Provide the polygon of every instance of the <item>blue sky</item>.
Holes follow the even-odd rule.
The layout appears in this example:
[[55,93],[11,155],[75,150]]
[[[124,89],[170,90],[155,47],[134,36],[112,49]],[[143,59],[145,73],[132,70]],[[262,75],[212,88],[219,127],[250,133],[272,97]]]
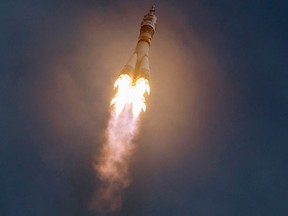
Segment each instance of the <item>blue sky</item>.
[[133,51],[137,38],[141,19],[154,2],[159,25],[151,46],[150,56],[152,89],[147,111],[142,119],[140,132],[135,141],[137,149],[131,160],[130,172],[132,184],[124,193],[124,203],[121,210],[110,215],[157,216],[161,215],[206,216],[287,215],[287,183],[288,103],[287,3],[283,1],[177,1],[80,1],[27,1],[1,1],[1,27],[0,43],[1,47],[0,94],[1,99],[0,112],[0,170],[0,214],[4,216],[63,215],[75,216],[98,215],[88,209],[89,201],[99,182],[93,170],[92,161],[96,158],[103,142],[103,134],[109,115],[109,101],[111,97],[113,81]]

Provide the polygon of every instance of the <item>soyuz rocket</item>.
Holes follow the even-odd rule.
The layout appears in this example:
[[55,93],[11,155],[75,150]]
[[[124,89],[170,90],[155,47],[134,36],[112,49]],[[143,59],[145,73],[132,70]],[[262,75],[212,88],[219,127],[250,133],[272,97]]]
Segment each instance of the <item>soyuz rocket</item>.
[[155,5],[154,7],[153,5],[148,14],[145,15],[141,23],[140,33],[139,35],[137,44],[135,50],[133,54],[128,61],[119,75],[125,74],[129,75],[133,82],[134,84],[139,78],[143,78],[149,81],[149,74],[150,72],[148,56],[151,43],[151,41],[155,32],[156,28],[156,22],[157,18],[155,15]]

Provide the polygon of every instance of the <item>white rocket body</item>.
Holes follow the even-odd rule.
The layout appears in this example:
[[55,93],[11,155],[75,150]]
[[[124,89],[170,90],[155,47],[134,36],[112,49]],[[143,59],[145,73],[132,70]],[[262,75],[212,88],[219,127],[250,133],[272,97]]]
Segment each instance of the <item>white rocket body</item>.
[[149,61],[148,57],[151,41],[155,32],[156,28],[156,24],[157,18],[155,15],[155,8],[154,6],[150,9],[149,13],[145,15],[141,23],[140,35],[139,35],[137,44],[134,52],[120,74],[127,74],[135,81],[141,77],[146,79],[149,80],[149,76],[150,70],[149,65]]

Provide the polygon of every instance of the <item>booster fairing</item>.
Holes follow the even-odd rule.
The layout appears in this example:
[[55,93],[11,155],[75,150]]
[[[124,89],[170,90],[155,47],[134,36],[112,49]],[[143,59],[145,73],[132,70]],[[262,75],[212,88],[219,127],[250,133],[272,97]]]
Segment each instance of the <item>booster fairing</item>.
[[148,55],[149,55],[149,51],[152,39],[154,34],[156,30],[156,24],[157,18],[155,15],[155,5],[154,7],[153,5],[148,14],[145,15],[141,23],[140,33],[139,35],[137,44],[134,52],[123,69],[120,73],[120,75],[122,74],[126,74],[130,76],[130,77],[133,81],[134,84],[138,79],[143,78],[149,81],[150,81],[150,71]]

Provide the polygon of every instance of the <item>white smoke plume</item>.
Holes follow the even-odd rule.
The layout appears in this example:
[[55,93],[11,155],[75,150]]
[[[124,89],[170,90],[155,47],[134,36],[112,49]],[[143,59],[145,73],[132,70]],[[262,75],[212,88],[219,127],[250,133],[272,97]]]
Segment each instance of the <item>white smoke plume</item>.
[[113,108],[106,132],[106,143],[104,144],[100,159],[98,163],[95,167],[99,175],[101,182],[101,184],[96,194],[96,198],[93,200],[92,207],[94,207],[101,212],[114,211],[120,209],[122,202],[122,191],[130,185],[129,172],[129,161],[131,154],[134,150],[133,139],[137,132],[138,128],[138,117],[133,117],[132,106],[125,108],[118,116]]

